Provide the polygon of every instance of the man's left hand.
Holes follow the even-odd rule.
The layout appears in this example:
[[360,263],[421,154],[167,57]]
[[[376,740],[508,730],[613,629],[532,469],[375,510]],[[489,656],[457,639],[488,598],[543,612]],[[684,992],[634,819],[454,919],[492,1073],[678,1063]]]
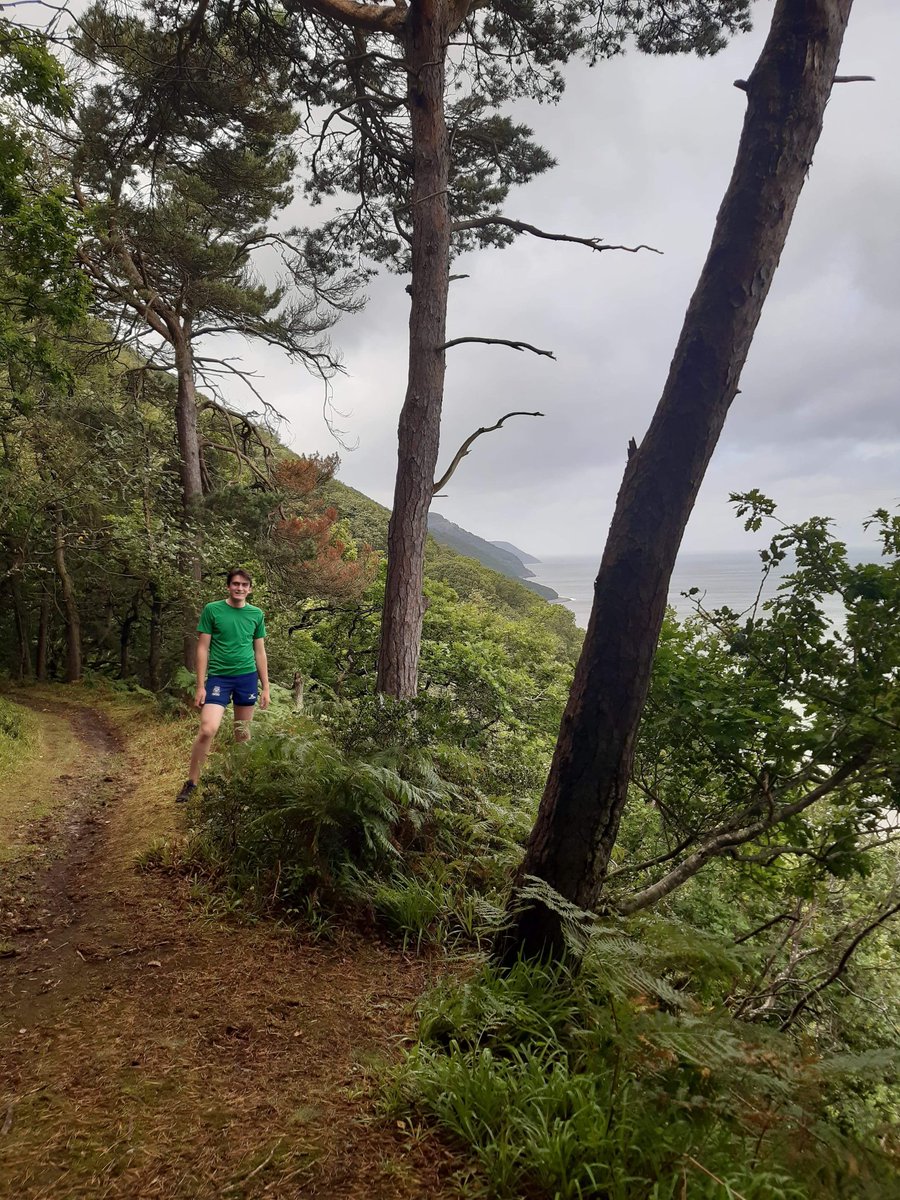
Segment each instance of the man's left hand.
[[268,685],[261,690],[259,698],[259,706],[262,711],[268,708],[270,703],[270,690]]

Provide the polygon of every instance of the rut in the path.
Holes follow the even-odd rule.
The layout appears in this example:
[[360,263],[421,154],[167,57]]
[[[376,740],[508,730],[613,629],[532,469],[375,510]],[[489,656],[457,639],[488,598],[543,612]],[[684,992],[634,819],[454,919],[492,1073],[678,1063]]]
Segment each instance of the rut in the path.
[[[123,741],[115,726],[102,713],[26,695],[16,698],[37,713],[63,716],[82,751],[68,770],[57,777],[56,783],[63,796],[54,811],[27,830],[23,840],[36,848],[27,864],[9,872],[0,883],[0,936],[13,952],[0,982],[3,1020],[19,1026],[36,1022],[42,1010],[69,999],[91,975],[79,969],[91,954],[95,937],[108,938],[115,928],[115,912],[92,890],[96,884],[94,865],[107,862],[104,852],[112,811],[129,789],[124,763]],[[41,1000],[65,982],[65,991],[50,1002]]]
[[[56,702],[85,751],[62,785],[67,799],[39,830],[46,858],[33,857],[0,904],[16,954],[0,962],[0,1192],[27,1200],[77,1198],[333,1197],[402,1198],[460,1195],[448,1181],[449,1155],[433,1142],[379,1119],[369,1067],[374,1060],[396,1055],[399,1041],[411,1032],[413,1002],[429,983],[430,967],[348,934],[331,944],[300,940],[288,930],[216,919],[192,896],[189,880],[134,869],[135,853],[158,832],[175,832],[180,815],[170,803],[179,775],[182,734],[176,727],[144,725],[125,739],[112,720],[80,704]],[[35,710],[52,702],[43,692]]]

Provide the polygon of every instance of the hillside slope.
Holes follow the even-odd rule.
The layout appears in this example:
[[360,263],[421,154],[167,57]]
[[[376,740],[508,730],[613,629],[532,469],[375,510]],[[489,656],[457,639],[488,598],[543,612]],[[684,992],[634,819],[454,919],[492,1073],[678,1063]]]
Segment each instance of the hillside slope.
[[[515,581],[520,587],[549,601],[558,600],[558,594],[552,589],[532,581],[529,577],[532,573],[517,556],[432,512],[429,516],[429,548],[426,563],[426,574],[433,574],[428,568],[439,562],[442,567],[440,577],[455,586],[448,564],[461,557],[473,559],[491,572]],[[356,538],[381,550],[386,550],[389,510],[357,490],[337,480],[333,480],[322,487],[323,500],[337,508],[342,517],[346,517]],[[509,589],[504,587],[503,592],[509,597]]]
[[541,560],[520,549],[513,544],[506,541],[499,540],[492,540],[490,544],[512,554],[524,564],[535,563],[540,562]]

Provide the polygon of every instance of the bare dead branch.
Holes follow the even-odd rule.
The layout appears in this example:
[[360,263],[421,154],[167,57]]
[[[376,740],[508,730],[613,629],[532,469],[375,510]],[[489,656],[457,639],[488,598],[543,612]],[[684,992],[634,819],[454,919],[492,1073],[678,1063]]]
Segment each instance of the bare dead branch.
[[[867,75],[849,75],[847,76],[835,76],[833,80],[834,84],[842,83],[863,82],[875,82],[875,77]],[[747,80],[739,79],[734,81],[733,86],[746,92],[748,88]]]
[[900,911],[900,901],[883,912],[874,920],[867,925],[852,939],[835,967],[823,981],[810,990],[798,1000],[791,1012],[780,1027],[782,1031],[787,1030],[814,997],[839,979],[849,963],[852,956],[863,940]]
[[[448,278],[448,282],[452,282],[457,280],[461,280],[470,278],[469,274],[450,274]],[[408,284],[405,288],[406,293],[410,295],[412,294],[412,285]],[[409,241],[408,235],[403,234],[407,241]]]
[[241,464],[246,467],[253,476],[267,489],[273,488],[271,478],[258,468],[248,456],[237,446],[229,446],[204,437],[203,444],[206,446],[232,456]]
[[439,492],[448,482],[464,457],[467,456],[474,441],[483,435],[500,429],[507,420],[516,416],[544,417],[542,412],[528,412],[519,411],[508,413],[502,417],[492,426],[479,428],[464,441],[454,456],[447,470],[433,486],[433,494]]
[[527,350],[541,356],[545,356],[555,360],[555,353],[538,348],[526,342],[515,340],[470,336],[467,336],[449,340],[438,348],[439,352],[458,345],[469,343],[478,343],[494,345],[505,345],[518,351]]
[[[216,386],[213,378],[215,375],[230,374],[238,377],[264,407],[269,408],[268,403],[258,388],[253,384],[253,379],[258,377],[258,372],[245,370],[237,367],[228,359],[210,358],[197,355],[194,359],[194,364],[197,375],[204,387],[221,392]],[[225,404],[215,406],[226,412]],[[201,403],[200,408],[206,406]]]
[[451,232],[462,232],[495,226],[501,226],[519,233],[527,233],[535,237],[547,240],[572,243],[582,245],[594,251],[618,250],[635,254],[643,249],[660,255],[664,252],[643,243],[633,247],[603,243],[602,239],[550,233],[530,224],[502,216],[497,215],[471,219],[454,223]]

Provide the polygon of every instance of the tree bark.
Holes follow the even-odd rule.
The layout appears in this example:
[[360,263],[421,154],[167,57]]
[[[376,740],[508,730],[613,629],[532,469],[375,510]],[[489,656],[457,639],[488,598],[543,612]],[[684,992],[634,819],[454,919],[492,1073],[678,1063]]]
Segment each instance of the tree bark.
[[388,535],[388,568],[378,663],[377,690],[399,700],[416,696],[419,654],[425,605],[423,590],[424,559],[428,516],[439,449],[440,421],[443,396],[451,231],[448,208],[449,142],[444,112],[445,64],[451,28],[448,0],[413,0],[403,35],[405,57],[409,67],[408,103],[410,112],[413,153],[412,224],[412,269],[408,385],[399,423],[398,469]]
[[155,584],[151,582],[149,586],[151,600],[150,609],[148,672],[148,680],[150,689],[157,693],[161,687],[161,635],[162,603]]
[[16,636],[17,653],[15,671],[19,680],[32,678],[33,672],[28,615],[22,592],[21,579],[26,556],[23,543],[10,537],[6,539],[4,547],[9,555],[9,566],[4,576],[7,590],[9,594]]
[[69,683],[80,681],[82,674],[82,649],[80,616],[72,580],[67,568],[62,527],[57,526],[54,533],[54,559],[60,583],[65,617],[66,647],[66,662],[65,681]]
[[50,607],[50,595],[46,588],[42,587],[36,651],[36,679],[40,682],[45,682],[48,677],[48,654]]
[[119,678],[123,680],[127,678],[130,670],[130,647],[131,633],[134,625],[137,621],[139,615],[140,593],[135,593],[128,611],[122,621],[120,629],[119,664]]
[[[199,534],[195,525],[204,491],[203,487],[193,355],[190,339],[190,324],[187,318],[183,322],[182,335],[175,340],[175,358],[178,388],[176,406],[176,424],[179,447],[185,548],[181,566],[190,579],[199,586],[202,581],[202,563],[199,546]],[[196,643],[194,601],[190,599],[185,607],[183,630],[183,661],[186,668],[193,671],[196,667]]]
[[[628,461],[595,587],[592,613],[539,812],[519,877],[538,876],[569,901],[589,910],[597,906],[627,796],[636,732],[649,687],[652,662],[665,610],[670,578],[685,527],[733,397],[821,130],[852,0],[778,0],[765,46],[747,85],[747,111],[732,178],[720,209],[709,253],[687,313],[663,394],[643,443]],[[511,961],[518,953],[562,955],[565,951],[560,917],[543,903],[531,902],[517,912],[495,952],[501,961]]]
[[21,581],[17,568],[9,576],[9,590],[13,609],[16,631],[18,651],[17,673],[20,680],[31,679],[33,675],[33,664],[31,652],[30,635],[27,611],[22,594]]

